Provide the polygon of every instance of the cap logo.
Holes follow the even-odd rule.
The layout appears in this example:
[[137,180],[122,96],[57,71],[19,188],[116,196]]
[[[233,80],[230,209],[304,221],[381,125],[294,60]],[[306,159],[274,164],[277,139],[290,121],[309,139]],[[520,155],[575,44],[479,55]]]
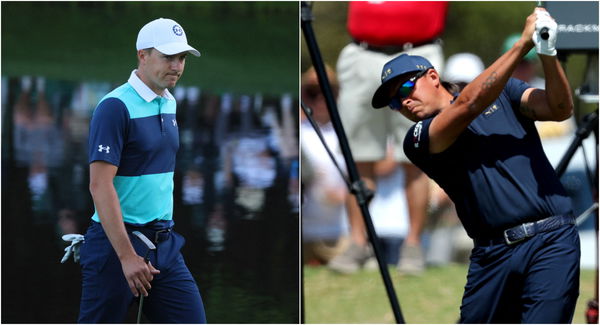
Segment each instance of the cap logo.
[[175,35],[180,36],[183,34],[183,29],[178,25],[174,25],[172,28]]
[[389,68],[383,72],[381,79],[383,80],[387,78],[392,72],[391,68]]
[[416,68],[421,70],[425,70],[426,68],[426,66],[424,65],[416,65]]

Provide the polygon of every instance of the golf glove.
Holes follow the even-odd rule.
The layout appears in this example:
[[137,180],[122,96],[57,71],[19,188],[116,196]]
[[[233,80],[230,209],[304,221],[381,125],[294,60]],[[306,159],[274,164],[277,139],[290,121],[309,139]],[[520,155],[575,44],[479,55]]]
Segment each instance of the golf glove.
[[79,260],[80,256],[79,252],[81,244],[84,240],[84,236],[79,234],[67,234],[62,236],[63,241],[70,241],[71,245],[65,248],[65,253],[62,259],[61,258],[61,263],[65,263],[72,254],[76,264]]
[[[543,55],[552,56],[556,56],[557,52],[555,48],[556,41],[557,35],[557,25],[556,21],[552,18],[548,12],[543,10],[535,10],[537,17],[535,27],[535,31],[533,37],[533,41],[535,45],[537,53]],[[549,36],[547,40],[542,39],[540,33],[543,28],[547,28]]]

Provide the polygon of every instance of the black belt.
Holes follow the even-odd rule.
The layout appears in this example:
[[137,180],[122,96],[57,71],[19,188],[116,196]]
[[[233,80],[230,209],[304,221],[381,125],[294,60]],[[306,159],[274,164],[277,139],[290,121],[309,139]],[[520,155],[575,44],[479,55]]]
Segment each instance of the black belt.
[[126,224],[126,228],[128,232],[138,231],[145,235],[149,239],[155,244],[165,241],[169,239],[171,234],[172,228],[157,229],[153,229],[144,227],[137,227]]
[[366,42],[355,40],[352,41],[358,45],[367,50],[382,53],[389,55],[407,51],[415,47],[421,46],[438,42],[441,42],[440,38],[417,43],[408,42],[401,44],[393,45],[377,46],[369,44]]
[[562,215],[558,216],[553,216],[533,222],[529,222],[504,230],[500,235],[489,238],[478,238],[474,240],[476,246],[488,246],[503,243],[510,245],[520,242],[537,234],[554,230],[566,224],[575,224],[575,218],[571,215]]

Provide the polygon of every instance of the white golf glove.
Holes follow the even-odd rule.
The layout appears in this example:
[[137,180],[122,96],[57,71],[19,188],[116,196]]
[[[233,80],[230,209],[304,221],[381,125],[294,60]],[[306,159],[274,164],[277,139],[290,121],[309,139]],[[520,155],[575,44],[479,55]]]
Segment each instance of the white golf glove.
[[[535,31],[533,37],[533,41],[535,45],[537,53],[543,55],[552,56],[556,56],[557,52],[555,48],[556,41],[557,35],[557,25],[556,21],[552,18],[548,12],[543,10],[536,10],[537,20],[536,18]],[[547,40],[542,39],[540,33],[543,28],[547,28],[549,36]]]

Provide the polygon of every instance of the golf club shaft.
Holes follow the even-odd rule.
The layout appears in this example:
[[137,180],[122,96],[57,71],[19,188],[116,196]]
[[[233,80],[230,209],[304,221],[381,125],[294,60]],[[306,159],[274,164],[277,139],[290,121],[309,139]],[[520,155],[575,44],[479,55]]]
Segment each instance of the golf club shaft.
[[139,303],[137,318],[137,324],[140,324],[141,322],[141,318],[142,310],[143,306],[144,296],[143,294],[140,294]]
[[[141,320],[142,310],[143,306],[144,296],[140,291],[139,293],[140,295],[139,300],[139,304],[137,316],[137,324],[140,324]],[[151,250],[148,250],[144,258],[145,263],[148,264],[149,262],[148,255],[150,251]]]

